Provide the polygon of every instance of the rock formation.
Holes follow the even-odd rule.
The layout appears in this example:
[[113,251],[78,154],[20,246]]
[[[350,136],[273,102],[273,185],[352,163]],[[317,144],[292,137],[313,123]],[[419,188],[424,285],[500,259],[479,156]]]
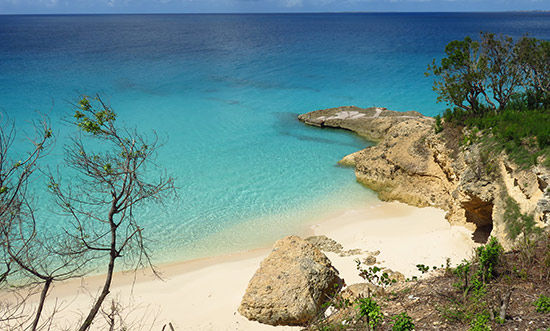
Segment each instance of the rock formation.
[[354,166],[357,180],[377,193],[381,200],[395,200],[419,207],[432,206],[446,210],[449,222],[454,225],[462,225],[474,230],[474,240],[484,243],[490,235],[496,236],[507,247],[512,243],[506,234],[506,205],[509,196],[518,204],[522,213],[533,213],[542,226],[550,217],[550,177],[547,169],[536,167],[524,169],[512,164],[504,153],[493,159],[475,143],[459,144],[462,133],[458,130],[446,130],[436,135],[434,128],[435,120],[415,112],[396,112],[381,108],[362,108],[348,106],[315,111],[298,116],[301,121],[313,126],[341,128],[353,131],[377,144],[342,158],[339,164]]
[[238,311],[248,319],[271,325],[306,325],[322,311],[322,304],[328,300],[332,294],[340,288],[343,282],[338,276],[338,272],[323,253],[309,242],[295,236],[289,236],[276,242],[271,253],[261,264],[249,284]]

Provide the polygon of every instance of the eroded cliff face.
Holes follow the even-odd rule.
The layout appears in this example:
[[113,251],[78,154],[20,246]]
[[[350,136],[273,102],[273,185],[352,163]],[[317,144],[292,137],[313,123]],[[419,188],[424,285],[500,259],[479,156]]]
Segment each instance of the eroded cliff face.
[[537,167],[522,169],[510,162],[504,153],[495,158],[480,150],[479,145],[460,146],[458,140],[461,134],[448,129],[437,135],[434,130],[435,119],[413,112],[396,112],[381,108],[362,108],[348,106],[315,111],[298,116],[304,123],[315,126],[341,128],[353,131],[378,144],[347,156],[339,162],[344,165],[354,166],[357,180],[378,193],[381,200],[395,200],[419,207],[433,206],[447,211],[447,219],[451,224],[464,226],[474,231],[474,240],[484,244],[491,235],[497,237],[505,246],[510,247],[512,243],[507,234],[505,216],[508,196],[515,200],[523,213],[534,214],[540,226],[545,226],[550,219],[550,177],[547,169]]

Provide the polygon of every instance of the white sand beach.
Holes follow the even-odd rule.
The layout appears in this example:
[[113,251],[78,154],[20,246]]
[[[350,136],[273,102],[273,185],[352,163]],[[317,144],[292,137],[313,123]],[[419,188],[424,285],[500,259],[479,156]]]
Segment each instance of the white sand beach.
[[[126,311],[127,319],[136,321],[134,330],[161,330],[164,324],[171,322],[176,330],[292,330],[300,328],[268,326],[249,321],[238,314],[237,310],[248,283],[261,262],[269,253],[269,248],[252,251],[162,266],[163,280],[157,279],[148,272],[139,272],[134,279],[134,274],[116,274],[110,298],[120,298],[122,305],[134,305],[133,310]],[[311,230],[317,235],[323,234],[342,244],[345,250],[358,249],[371,252],[379,250],[378,265],[402,272],[407,277],[420,274],[414,265],[419,263],[431,266],[440,266],[449,257],[454,264],[470,256],[475,245],[471,239],[471,233],[462,227],[450,226],[444,218],[444,211],[432,208],[421,209],[398,203],[379,202],[375,205],[346,211],[313,224]],[[78,318],[78,311],[85,311],[91,303],[90,294],[96,293],[103,280],[100,275],[57,285],[48,298],[50,304],[56,300],[66,306],[58,316],[60,320]],[[326,253],[348,285],[362,281],[356,270],[355,258],[364,258],[366,254],[341,257],[334,253]],[[101,330],[101,317],[94,329]],[[150,328],[152,322],[155,326]]]

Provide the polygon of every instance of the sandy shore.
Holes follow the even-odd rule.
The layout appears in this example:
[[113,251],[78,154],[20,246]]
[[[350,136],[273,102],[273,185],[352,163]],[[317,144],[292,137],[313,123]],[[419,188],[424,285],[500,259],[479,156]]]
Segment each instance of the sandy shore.
[[[117,274],[111,293],[111,298],[119,298],[123,306],[133,307],[122,312],[126,319],[135,322],[133,330],[161,330],[164,324],[171,322],[176,330],[294,330],[300,328],[282,327],[272,327],[249,321],[238,314],[237,310],[248,283],[261,262],[269,253],[268,249],[253,251],[162,266],[163,280],[156,279],[148,272],[140,272],[135,276],[131,274]],[[362,280],[357,275],[355,259],[366,257],[368,251],[381,251],[377,258],[381,265],[403,273],[408,277],[419,274],[415,265],[420,263],[431,266],[440,266],[449,257],[454,264],[470,256],[475,245],[471,239],[471,233],[463,228],[450,226],[444,218],[444,211],[432,208],[420,209],[397,203],[379,203],[375,205],[347,211],[311,225],[311,230],[317,235],[323,234],[341,243],[345,250],[360,249],[363,253],[351,256],[341,257],[334,253],[326,253],[348,285]],[[60,319],[70,318],[74,321],[79,315],[78,311],[85,311],[91,302],[90,297],[96,293],[103,280],[99,275],[56,285],[49,298],[50,304],[56,300],[65,307],[59,315]],[[154,328],[149,327],[151,323],[155,324]],[[62,328],[63,324],[53,329]],[[102,329],[99,324],[95,329]]]

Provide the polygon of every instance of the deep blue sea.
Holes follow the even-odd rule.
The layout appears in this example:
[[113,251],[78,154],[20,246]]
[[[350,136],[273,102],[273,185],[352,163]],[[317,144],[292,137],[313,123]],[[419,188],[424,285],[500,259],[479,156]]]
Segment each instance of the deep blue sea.
[[[336,162],[344,156],[367,146],[368,142],[348,132],[307,127],[297,121],[297,114],[340,105],[381,106],[400,111],[415,110],[434,116],[446,107],[436,103],[431,80],[423,75],[432,58],[440,58],[447,42],[488,31],[519,37],[527,33],[537,38],[550,39],[550,13],[387,13],[378,14],[114,15],[34,16],[0,16],[0,107],[24,132],[28,121],[37,118],[36,109],[50,116],[57,138],[57,146],[45,162],[54,167],[62,158],[62,148],[72,131],[60,121],[70,110],[69,102],[75,100],[79,93],[101,93],[117,112],[119,121],[145,132],[154,130],[167,141],[159,153],[157,162],[176,178],[179,196],[161,206],[148,206],[136,212],[154,249],[157,261],[180,260],[251,248],[268,243],[284,235],[297,232],[306,221],[361,204],[375,203],[374,194],[355,182],[353,170],[336,166]],[[39,219],[54,229],[64,223],[61,217],[50,214],[51,201],[46,194],[38,194]]]

